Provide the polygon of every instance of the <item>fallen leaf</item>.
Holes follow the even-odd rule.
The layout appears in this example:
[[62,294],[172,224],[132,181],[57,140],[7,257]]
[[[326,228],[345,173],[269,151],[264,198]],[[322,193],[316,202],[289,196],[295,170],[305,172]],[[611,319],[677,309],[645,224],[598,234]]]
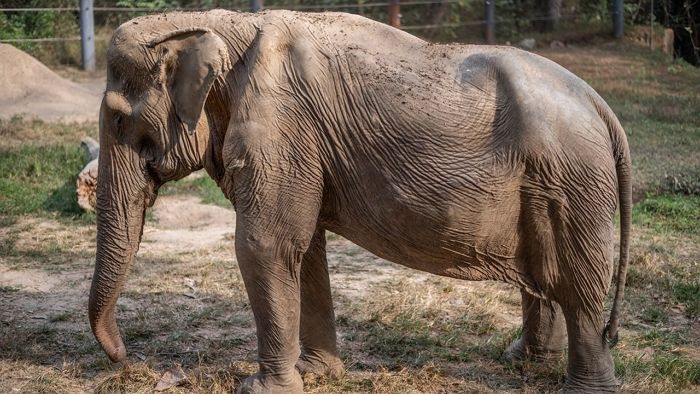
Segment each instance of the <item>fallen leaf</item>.
[[181,385],[187,381],[187,377],[183,370],[178,366],[170,369],[164,373],[155,387],[154,391],[158,392],[166,390],[170,388],[175,387]]
[[197,286],[196,287],[196,282],[194,279],[188,278],[184,278],[183,280],[183,284],[193,290],[196,290]]

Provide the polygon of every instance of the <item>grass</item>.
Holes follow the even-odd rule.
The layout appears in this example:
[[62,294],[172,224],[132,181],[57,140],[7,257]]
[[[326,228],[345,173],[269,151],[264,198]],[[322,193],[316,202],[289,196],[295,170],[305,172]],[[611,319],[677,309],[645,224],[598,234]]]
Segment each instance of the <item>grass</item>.
[[0,180],[0,212],[6,215],[15,215],[39,212],[56,212],[63,215],[80,216],[82,212],[75,198],[75,184],[77,175],[85,164],[85,159],[79,146],[72,147],[57,145],[48,146],[26,146],[15,148],[0,148],[0,173],[5,174]]
[[634,206],[633,217],[634,224],[652,229],[655,233],[660,234],[673,233],[696,237],[700,236],[700,194],[696,195],[686,195],[671,194],[667,195],[648,195],[645,199]]
[[645,378],[656,383],[665,389],[657,392],[679,391],[690,386],[700,384],[700,362],[684,357],[675,355],[669,352],[656,351],[653,355],[647,357],[641,356],[622,356],[615,351],[616,375],[626,381],[633,381],[639,378]]
[[34,119],[30,120],[25,119],[20,116],[16,116],[9,119],[0,119],[0,149],[15,148],[25,146],[42,146],[63,145],[73,147],[78,147],[82,138],[86,136],[98,140],[98,127],[96,123],[89,122],[81,123],[49,123]]
[[668,319],[668,315],[664,308],[653,305],[643,309],[641,315],[642,320],[651,323],[665,323]]
[[700,316],[700,280],[697,279],[693,280],[683,280],[671,281],[669,284],[670,291],[674,299],[685,306],[685,312],[689,317],[694,318]]
[[[17,119],[0,121],[0,382],[0,392],[151,392],[165,371],[181,367],[188,380],[169,392],[230,392],[257,367],[255,360],[256,337],[249,302],[234,258],[233,242],[225,241],[202,250],[173,253],[143,246],[116,311],[129,353],[129,368],[110,365],[92,337],[84,312],[94,261],[94,216],[81,214],[73,198],[75,177],[85,163],[78,143],[83,135],[96,136],[96,124],[63,125]],[[617,45],[543,52],[585,78],[608,101],[627,131],[633,153],[635,201],[630,265],[623,313],[621,341],[614,353],[617,374],[624,382],[622,392],[696,392],[700,384],[700,180],[700,121],[697,117],[699,71],[632,47]],[[551,392],[562,388],[566,367],[564,358],[544,365],[535,363],[511,365],[500,360],[502,352],[520,333],[519,292],[500,283],[466,282],[431,276],[388,264],[332,233],[327,238],[341,355],[349,371],[341,380],[309,379],[304,388],[309,393],[365,392],[386,393],[421,392]],[[161,195],[196,195],[206,203],[231,207],[214,182],[206,176],[188,178],[163,186]],[[23,279],[52,290],[38,290],[8,278],[23,274]],[[196,292],[182,282],[186,278],[196,286]]]
[[[370,296],[370,304],[363,306],[364,313],[353,310],[351,314],[339,316],[338,320],[341,326],[352,332],[352,340],[363,342],[365,349],[371,354],[382,357],[382,366],[391,370],[408,365],[419,367],[438,360],[461,362],[471,361],[471,355],[464,349],[470,347],[469,340],[479,336],[485,339],[495,332],[495,324],[492,317],[492,312],[485,307],[489,302],[480,305],[465,303],[455,305],[452,299],[455,294],[448,290],[443,281],[435,281],[418,284],[408,283],[404,281],[393,281],[384,284],[385,287],[375,289],[377,296]],[[450,305],[449,312],[445,313],[445,305]],[[390,289],[403,289],[398,291]]]

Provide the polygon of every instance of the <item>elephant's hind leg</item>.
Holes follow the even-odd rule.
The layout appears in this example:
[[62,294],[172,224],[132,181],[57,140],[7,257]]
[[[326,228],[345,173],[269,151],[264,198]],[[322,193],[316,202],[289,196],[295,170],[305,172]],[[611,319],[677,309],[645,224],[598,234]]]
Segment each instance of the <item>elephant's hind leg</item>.
[[535,297],[522,290],[522,308],[523,316],[522,335],[508,347],[504,354],[505,359],[511,361],[522,361],[526,359],[538,360],[548,360],[561,357],[566,346],[566,329],[564,316],[560,307],[556,302]]
[[568,363],[568,374],[565,388],[565,392],[588,392],[592,393],[611,392],[617,392],[619,384],[614,375],[614,365],[610,349],[605,341],[603,333],[604,327],[604,318],[602,313],[591,313],[578,307],[563,307],[567,325],[569,350]]
[[[614,367],[611,350],[604,337],[605,316],[604,303],[609,284],[612,265],[612,219],[598,228],[591,226],[585,234],[567,234],[565,241],[559,246],[563,248],[560,254],[564,272],[563,280],[559,285],[559,291],[555,291],[556,300],[561,306],[566,322],[568,338],[568,373],[565,392],[616,392],[619,384],[614,375]],[[568,245],[564,254],[563,245]]]
[[296,364],[297,368],[303,376],[310,374],[321,376],[340,377],[344,372],[343,364],[338,355],[336,344],[335,317],[332,302],[326,253],[325,229],[318,228],[308,250],[303,257],[301,267],[301,306],[300,339],[302,346],[302,353]]
[[[557,212],[564,197],[557,195],[551,196],[542,185],[551,182],[535,171],[523,185],[522,201],[523,205],[523,214],[520,225],[522,241],[520,249],[524,256],[528,272],[532,279],[546,295],[551,295],[558,276],[559,267],[557,249],[557,234],[562,231],[557,225]],[[566,345],[566,336],[564,316],[560,306],[554,300],[537,298],[521,289],[523,321],[521,337],[508,347],[503,356],[507,360],[512,361],[553,359],[561,355]]]

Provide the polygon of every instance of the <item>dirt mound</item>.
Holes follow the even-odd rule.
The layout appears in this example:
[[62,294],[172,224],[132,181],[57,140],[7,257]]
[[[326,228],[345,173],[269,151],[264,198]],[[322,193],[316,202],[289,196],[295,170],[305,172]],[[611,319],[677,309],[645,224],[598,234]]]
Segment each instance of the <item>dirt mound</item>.
[[184,252],[210,248],[225,239],[233,239],[235,231],[235,214],[234,210],[201,203],[200,198],[188,196],[160,196],[157,200],[152,212],[155,220],[155,226],[148,222],[145,227],[140,251],[150,253],[167,251],[172,252]]
[[50,121],[97,121],[101,95],[100,90],[104,89],[104,83],[98,90],[94,83],[83,86],[65,79],[55,73],[36,59],[11,45],[0,44],[0,118],[7,118],[18,115]]

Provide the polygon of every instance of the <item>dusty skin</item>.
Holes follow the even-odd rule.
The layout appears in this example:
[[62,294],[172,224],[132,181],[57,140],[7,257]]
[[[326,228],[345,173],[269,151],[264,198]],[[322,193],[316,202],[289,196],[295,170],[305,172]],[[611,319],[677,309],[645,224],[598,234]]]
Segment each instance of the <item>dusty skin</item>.
[[[108,80],[100,116],[100,149],[97,195],[97,256],[89,303],[90,324],[97,339],[112,361],[124,361],[127,353],[116,324],[115,305],[139,246],[146,208],[154,203],[159,186],[204,167],[236,208],[236,254],[257,326],[259,372],[240,384],[239,392],[302,392],[302,374],[337,375],[344,371],[336,346],[335,320],[329,286],[324,230],[332,230],[385,259],[434,274],[470,280],[500,280],[522,288],[524,334],[508,351],[509,358],[544,357],[559,354],[569,342],[567,392],[615,391],[617,387],[608,340],[615,337],[626,268],[630,213],[630,157],[626,137],[613,112],[588,85],[561,67],[541,57],[509,47],[433,45],[385,25],[349,14],[311,14],[277,11],[251,15],[217,10],[205,13],[173,13],[136,18],[115,31],[108,54]],[[613,216],[619,201],[621,212],[620,274],[609,329],[605,330],[604,302],[613,272]]]

